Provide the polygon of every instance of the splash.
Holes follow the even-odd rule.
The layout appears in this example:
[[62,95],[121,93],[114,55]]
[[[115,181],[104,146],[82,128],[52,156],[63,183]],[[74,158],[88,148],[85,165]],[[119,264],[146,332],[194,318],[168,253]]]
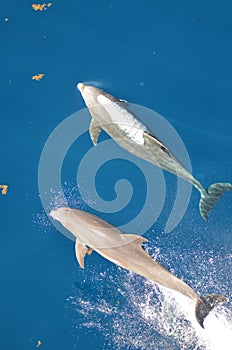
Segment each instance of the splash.
[[[99,273],[99,267],[91,266],[91,271],[83,272],[84,282],[74,285],[74,295],[67,298],[67,311],[72,319],[74,326],[72,331],[74,338],[77,330],[85,329],[90,332],[99,331],[105,338],[105,350],[110,347],[116,350],[128,349],[149,350],[167,350],[171,349],[186,350],[229,350],[232,336],[232,324],[231,320],[232,310],[231,305],[221,305],[215,308],[205,320],[205,330],[199,326],[194,315],[194,304],[186,298],[165,288],[159,288],[153,283],[117,267],[112,267]],[[205,279],[201,277],[202,285],[205,284]],[[205,288],[199,285],[199,290]],[[222,281],[219,275],[219,284]],[[156,250],[156,255],[160,253]],[[212,280],[214,275],[210,275]]]
[[[53,209],[56,209],[63,206],[69,206],[73,208],[78,208],[86,211],[87,205],[82,199],[79,193],[77,185],[74,185],[74,179],[69,182],[64,182],[62,191],[56,191],[51,188],[49,192],[48,197],[52,199],[48,205],[47,211],[49,212]],[[43,211],[33,215],[33,223],[34,227],[36,227],[38,231],[45,233],[45,234],[51,232],[54,228],[53,224],[48,217],[45,211]],[[67,237],[73,240],[73,235],[67,231]]]
[[36,229],[37,231],[42,233],[46,235],[46,234],[50,233],[53,229],[53,225],[52,224],[49,220],[45,212],[40,212],[42,213],[38,213],[34,214],[32,219],[33,225]]

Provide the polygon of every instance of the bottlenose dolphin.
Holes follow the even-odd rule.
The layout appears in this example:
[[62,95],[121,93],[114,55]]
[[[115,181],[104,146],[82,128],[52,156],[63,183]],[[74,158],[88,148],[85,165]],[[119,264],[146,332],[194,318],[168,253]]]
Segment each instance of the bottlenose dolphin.
[[205,318],[216,304],[227,300],[224,296],[216,294],[210,294],[200,298],[195,291],[183,281],[172,274],[156,261],[152,259],[148,253],[142,248],[141,243],[148,241],[143,237],[131,234],[123,234],[120,230],[98,217],[84,211],[67,207],[62,207],[50,212],[50,216],[57,220],[76,237],[75,250],[77,259],[81,267],[84,268],[84,260],[86,253],[89,253],[89,249],[94,250],[105,258],[121,267],[129,270],[134,273],[138,274],[165,287],[180,293],[195,302],[195,312],[196,318],[200,325],[204,328],[203,323]]
[[216,183],[205,189],[199,181],[193,177],[177,159],[163,142],[157,138],[154,133],[135,116],[129,109],[129,105],[126,101],[118,99],[102,90],[98,88],[80,83],[77,86],[89,110],[92,117],[89,130],[93,144],[97,145],[98,137],[102,129],[108,134],[122,147],[133,154],[188,181],[199,190],[201,196],[199,206],[201,215],[207,222],[209,212],[220,199],[225,192],[232,190],[232,184],[228,183]]

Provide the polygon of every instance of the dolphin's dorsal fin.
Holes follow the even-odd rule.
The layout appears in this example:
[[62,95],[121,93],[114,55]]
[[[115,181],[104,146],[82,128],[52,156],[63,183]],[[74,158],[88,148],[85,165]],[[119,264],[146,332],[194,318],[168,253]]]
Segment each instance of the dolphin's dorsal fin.
[[149,134],[145,132],[144,131],[143,138],[144,136],[145,145],[147,145],[149,147],[159,146],[162,151],[171,157],[170,151],[169,150],[155,135]]
[[102,129],[100,125],[92,118],[89,128],[89,131],[91,139],[94,145],[95,146],[96,146],[98,139],[100,133]]
[[122,234],[120,235],[123,240],[124,242],[125,240],[125,244],[132,243],[130,242],[135,242],[139,244],[137,245],[141,245],[141,243],[144,243],[149,241],[145,238],[144,237],[133,234]]
[[80,244],[76,239],[75,245],[75,249],[76,257],[78,261],[80,266],[82,267],[80,268],[84,268],[84,259],[86,254],[88,250],[86,246],[82,244]]
[[124,99],[118,99],[118,101],[122,104],[129,105],[128,101]]

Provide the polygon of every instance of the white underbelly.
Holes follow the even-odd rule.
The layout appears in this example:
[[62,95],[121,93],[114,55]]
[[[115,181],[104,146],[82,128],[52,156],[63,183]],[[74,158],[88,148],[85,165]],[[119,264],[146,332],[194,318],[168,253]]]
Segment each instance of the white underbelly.
[[103,95],[98,95],[97,97],[98,101],[108,114],[112,122],[129,138],[133,141],[140,145],[144,145],[144,140],[143,133],[147,130],[146,126],[134,117],[129,111],[122,107],[117,103],[112,101]]

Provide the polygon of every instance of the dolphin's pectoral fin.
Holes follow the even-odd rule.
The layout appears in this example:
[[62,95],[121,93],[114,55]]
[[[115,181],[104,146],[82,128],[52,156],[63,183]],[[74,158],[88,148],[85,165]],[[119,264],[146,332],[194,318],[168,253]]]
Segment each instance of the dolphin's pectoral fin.
[[76,240],[75,246],[75,250],[77,261],[78,259],[79,265],[82,267],[80,268],[84,268],[84,260],[85,256],[88,251],[88,249],[85,245],[81,244]]
[[122,234],[120,235],[122,239],[125,243],[126,244],[133,243],[131,242],[135,243],[136,242],[140,247],[142,242],[143,243],[144,243],[149,241],[145,238],[137,235],[131,234]]
[[92,118],[89,128],[89,131],[91,139],[94,145],[95,146],[96,146],[98,139],[100,133],[102,129],[100,125]]
[[172,156],[168,148],[157,138],[153,135],[146,132],[143,133],[145,134],[143,134],[145,146],[146,146],[151,149],[155,147],[153,146],[159,147],[165,153],[171,157],[173,157]]

